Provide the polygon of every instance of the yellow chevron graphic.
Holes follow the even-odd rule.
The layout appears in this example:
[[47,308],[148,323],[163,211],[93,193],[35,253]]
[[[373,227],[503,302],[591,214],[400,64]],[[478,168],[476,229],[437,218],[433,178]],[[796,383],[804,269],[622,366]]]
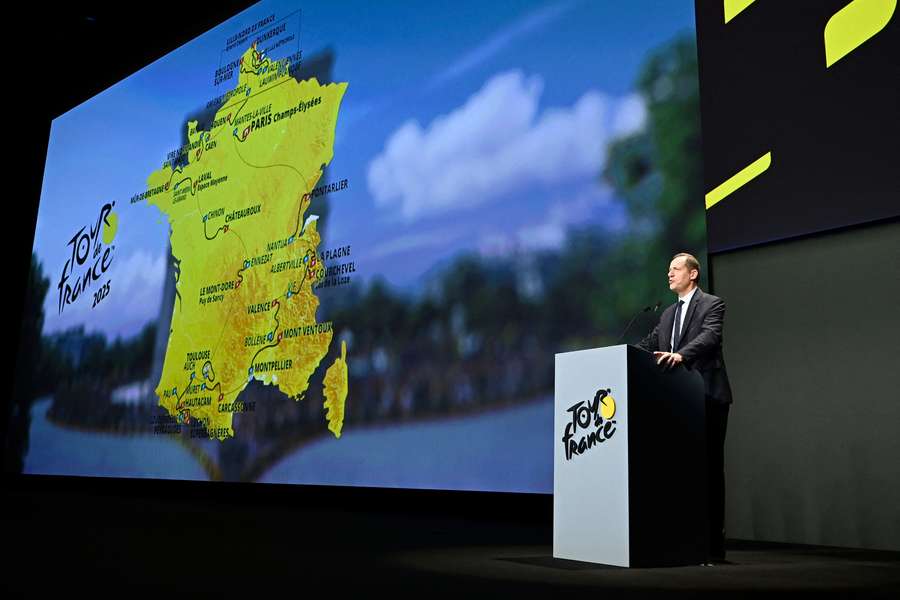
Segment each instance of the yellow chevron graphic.
[[771,152],[767,152],[762,156],[731,177],[705,195],[705,204],[707,210],[744,185],[768,169],[771,164]]
[[726,24],[741,12],[751,5],[756,0],[724,0],[724,21]]
[[896,8],[897,0],[854,0],[836,13],[831,17],[825,27],[824,34],[826,68],[831,66],[882,30],[892,18]]

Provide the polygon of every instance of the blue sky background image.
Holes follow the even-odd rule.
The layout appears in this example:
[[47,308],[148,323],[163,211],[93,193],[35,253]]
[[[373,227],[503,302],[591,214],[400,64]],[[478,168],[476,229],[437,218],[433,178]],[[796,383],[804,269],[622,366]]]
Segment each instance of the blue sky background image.
[[[627,227],[620,203],[599,182],[605,144],[618,133],[640,126],[641,108],[632,87],[647,53],[681,33],[694,31],[692,1],[595,2],[591,1],[549,2],[544,1],[427,3],[299,2],[261,2],[53,121],[35,237],[35,250],[51,283],[45,307],[45,334],[81,324],[111,336],[131,336],[159,313],[167,248],[168,224],[156,208],[128,202],[131,196],[146,189],[146,179],[181,142],[183,120],[237,82],[215,87],[212,78],[228,36],[272,13],[280,18],[301,9],[301,47],[306,58],[328,47],[336,53],[332,80],[349,82],[338,119],[334,156],[327,181],[349,178],[350,188],[330,196],[331,213],[322,249],[351,244],[360,279],[381,276],[397,287],[413,292],[428,268],[462,251],[496,253],[559,246],[567,226],[590,225],[612,229]],[[66,243],[78,229],[95,221],[102,203],[114,200],[120,221],[110,296],[93,310],[87,297],[57,315],[57,282],[69,251]],[[581,124],[597,124],[596,140]],[[560,139],[558,133],[573,132],[573,140]],[[593,162],[579,163],[586,152]]]

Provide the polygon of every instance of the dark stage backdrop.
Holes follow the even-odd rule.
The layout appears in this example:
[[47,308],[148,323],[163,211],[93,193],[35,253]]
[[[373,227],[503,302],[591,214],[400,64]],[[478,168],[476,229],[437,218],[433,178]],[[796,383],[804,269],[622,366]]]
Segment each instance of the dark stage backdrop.
[[733,538],[900,550],[900,437],[897,433],[900,414],[897,342],[900,336],[897,306],[900,290],[900,223],[894,221],[712,257],[716,292],[728,302],[724,350],[735,395],[727,440],[727,534]]
[[[897,57],[900,53],[900,20],[895,13],[896,2],[832,0],[811,2],[733,1],[697,2],[697,21],[704,151],[705,202],[708,208],[708,244],[711,253],[900,215],[900,172],[897,168],[900,94]],[[728,7],[747,7],[735,15]]]
[[892,549],[900,549],[900,473],[896,465],[900,447],[894,424],[900,421],[896,348],[899,330],[896,306],[900,291],[899,171],[896,167],[898,27],[895,3],[834,0],[815,2],[724,1],[696,3],[701,85],[705,194],[713,291],[727,301],[725,352],[735,396],[727,442],[727,534],[734,538]]

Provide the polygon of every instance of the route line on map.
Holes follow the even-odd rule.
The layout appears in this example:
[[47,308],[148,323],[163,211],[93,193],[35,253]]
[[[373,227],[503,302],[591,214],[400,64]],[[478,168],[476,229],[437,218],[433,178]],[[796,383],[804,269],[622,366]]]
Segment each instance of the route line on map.
[[276,338],[275,334],[278,330],[280,326],[280,322],[278,318],[278,313],[280,312],[281,304],[277,299],[273,300],[277,303],[277,308],[274,317],[273,317],[276,322],[275,328],[268,334],[276,341],[273,343],[265,346],[257,350],[250,362],[250,369],[253,369],[253,364],[259,356],[259,354],[268,349],[277,347],[280,343],[281,337]]
[[[253,93],[245,97],[244,102],[245,102],[251,98],[255,97],[273,89],[290,81],[296,81],[293,77],[289,77],[283,81],[273,84],[265,86],[261,91]],[[235,106],[241,102],[235,102],[234,104],[221,107],[219,110],[222,110],[231,106]]]
[[228,224],[224,224],[217,229],[214,235],[211,238],[208,233],[207,220],[206,216],[203,214],[203,210],[201,206],[200,207],[199,195],[194,194],[197,202],[197,208],[202,218],[203,223],[204,227],[204,236],[207,241],[211,241],[216,239],[220,232],[228,232],[230,228]]
[[[305,183],[307,178],[295,167],[292,165],[279,163],[268,165],[255,165],[247,161],[241,154],[237,145],[235,143],[235,151],[242,162],[249,167],[257,169],[263,169],[281,167],[289,169],[295,172]],[[232,138],[232,142],[234,143],[234,138]]]

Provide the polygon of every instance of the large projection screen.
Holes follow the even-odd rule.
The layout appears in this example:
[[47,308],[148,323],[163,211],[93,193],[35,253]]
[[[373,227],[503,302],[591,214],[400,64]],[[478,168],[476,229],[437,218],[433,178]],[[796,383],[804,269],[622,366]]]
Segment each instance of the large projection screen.
[[[706,253],[693,2],[392,3],[295,1],[260,2],[53,120],[37,218],[5,469],[26,474],[231,481],[550,493],[552,489],[554,353],[619,343],[626,323],[645,306],[671,302],[665,271],[675,252]],[[633,343],[652,326],[654,314],[641,313],[623,339]]]

